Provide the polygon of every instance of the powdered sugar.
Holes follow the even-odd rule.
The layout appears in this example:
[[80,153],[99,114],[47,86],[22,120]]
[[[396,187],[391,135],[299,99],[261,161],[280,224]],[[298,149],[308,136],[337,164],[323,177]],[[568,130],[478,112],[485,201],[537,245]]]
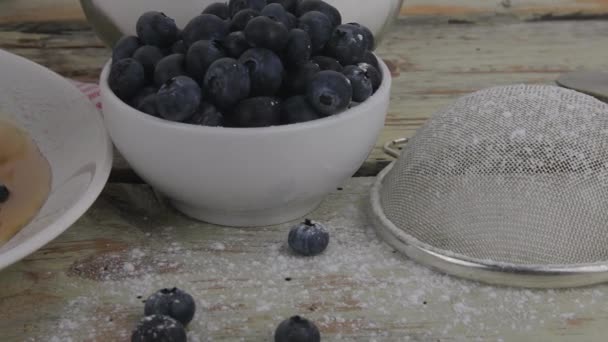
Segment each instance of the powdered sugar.
[[[269,341],[277,324],[291,315],[299,314],[315,321],[320,328],[325,340],[398,341],[423,341],[448,339],[473,341],[524,340],[530,332],[547,331],[549,327],[568,327],[583,315],[603,305],[605,288],[580,289],[575,291],[538,291],[498,288],[455,279],[435,272],[409,261],[378,240],[366,221],[363,195],[347,195],[329,197],[333,204],[322,207],[311,218],[325,224],[331,233],[329,248],[320,257],[304,258],[293,255],[285,244],[290,223],[279,227],[253,230],[203,227],[199,224],[178,225],[157,230],[137,247],[105,261],[117,265],[106,278],[88,278],[76,282],[80,296],[75,297],[59,312],[57,323],[52,332],[42,332],[38,341],[48,341],[51,335],[56,341],[81,340],[126,340],[143,314],[142,300],[160,288],[176,286],[192,294],[196,301],[197,312],[188,332],[189,341],[248,340]],[[125,271],[131,270],[133,264],[134,275],[124,276]]]

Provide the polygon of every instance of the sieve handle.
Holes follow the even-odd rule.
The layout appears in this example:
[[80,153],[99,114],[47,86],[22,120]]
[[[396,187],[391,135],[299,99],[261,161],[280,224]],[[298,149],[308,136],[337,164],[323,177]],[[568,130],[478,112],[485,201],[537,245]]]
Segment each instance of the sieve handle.
[[388,142],[384,144],[383,149],[384,153],[394,158],[399,158],[400,154],[400,146],[407,144],[409,142],[409,138],[400,138]]

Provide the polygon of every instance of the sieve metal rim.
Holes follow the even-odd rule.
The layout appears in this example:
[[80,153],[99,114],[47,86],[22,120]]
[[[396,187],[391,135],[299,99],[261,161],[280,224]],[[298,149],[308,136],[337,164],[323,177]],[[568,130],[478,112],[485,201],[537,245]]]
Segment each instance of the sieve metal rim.
[[[370,191],[370,215],[373,221],[373,226],[380,238],[397,250],[416,262],[436,270],[453,276],[495,285],[532,288],[566,288],[586,286],[608,282],[608,260],[600,262],[583,264],[518,264],[497,262],[469,257],[465,255],[437,248],[417,239],[394,225],[383,211],[380,199],[380,194],[385,177],[397,162],[393,162],[379,173]],[[388,142],[384,148],[388,155],[394,156],[395,150],[389,151],[393,145],[398,145],[406,143],[407,139],[403,138]]]

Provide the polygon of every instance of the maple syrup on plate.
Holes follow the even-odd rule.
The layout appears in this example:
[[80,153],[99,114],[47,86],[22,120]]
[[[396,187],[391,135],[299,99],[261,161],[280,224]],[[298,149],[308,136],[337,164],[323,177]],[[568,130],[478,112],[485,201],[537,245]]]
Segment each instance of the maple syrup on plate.
[[48,162],[41,153],[36,145],[30,138],[25,131],[8,121],[0,119],[0,182],[9,190],[9,195],[6,201],[0,203],[0,244],[5,243],[32,220],[45,202],[49,194],[51,185],[51,170]]

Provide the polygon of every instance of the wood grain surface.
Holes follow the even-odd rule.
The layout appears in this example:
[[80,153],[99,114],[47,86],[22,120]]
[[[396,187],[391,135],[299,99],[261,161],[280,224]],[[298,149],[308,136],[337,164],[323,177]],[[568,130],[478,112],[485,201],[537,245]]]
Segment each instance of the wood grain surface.
[[3,271],[0,277],[0,330],[2,342],[128,341],[131,329],[142,315],[142,300],[161,287],[177,286],[193,293],[198,307],[197,315],[189,327],[189,341],[270,341],[275,327],[284,318],[297,313],[314,320],[321,330],[324,341],[494,341],[526,341],[549,342],[574,341],[605,341],[608,319],[605,301],[608,295],[608,286],[562,291],[496,288],[441,275],[408,261],[376,238],[365,212],[371,178],[356,178],[328,197],[325,203],[309,217],[327,224],[331,237],[330,246],[323,255],[313,258],[295,257],[285,246],[288,225],[255,229],[221,228],[191,221],[171,210],[145,186],[111,184],[89,212],[61,237],[21,262]]
[[[383,143],[394,138],[411,136],[432,113],[466,93],[491,86],[513,83],[553,83],[560,74],[580,69],[603,70],[608,69],[608,22],[598,17],[580,17],[581,14],[602,13],[608,6],[608,2],[587,0],[571,1],[501,1],[463,0],[451,2],[412,0],[405,2],[403,16],[395,25],[378,50],[378,54],[387,62],[392,71],[394,79],[390,112],[384,129],[372,153],[357,175],[374,175],[389,162],[381,149]],[[48,0],[0,1],[0,47],[35,61],[65,76],[88,82],[96,82],[102,65],[109,55],[109,51],[100,43],[80,14],[78,4],[71,0],[58,0],[51,6]],[[112,180],[139,181],[118,153]],[[503,15],[505,11],[522,15],[516,18]],[[493,13],[490,20],[482,14]]]

